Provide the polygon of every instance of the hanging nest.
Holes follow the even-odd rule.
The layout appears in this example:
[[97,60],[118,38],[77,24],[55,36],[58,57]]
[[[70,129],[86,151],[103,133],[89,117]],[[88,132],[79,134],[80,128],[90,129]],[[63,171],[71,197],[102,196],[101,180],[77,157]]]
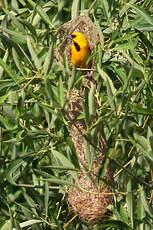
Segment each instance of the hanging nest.
[[[107,145],[102,125],[98,130],[93,138],[93,142],[96,143],[96,139],[99,134],[100,136],[100,141],[99,145],[101,151],[98,152],[97,156],[93,157],[92,171],[88,173],[87,169],[88,167],[88,162],[86,156],[85,147],[86,141],[85,137],[86,131],[86,127],[85,123],[83,119],[79,120],[77,119],[78,115],[82,114],[82,108],[83,98],[79,94],[78,90],[73,89],[71,95],[68,100],[69,110],[69,115],[71,119],[72,123],[72,127],[70,131],[70,134],[80,160],[80,167],[84,173],[78,174],[79,180],[79,186],[83,189],[78,189],[75,187],[70,187],[68,191],[68,201],[70,205],[70,210],[71,210],[79,214],[80,217],[85,221],[94,224],[104,219],[107,219],[110,214],[107,208],[107,206],[113,203],[113,198],[111,186],[110,187],[109,183],[113,182],[113,170],[109,165],[107,168],[104,178],[103,178],[106,183],[102,182],[101,188],[98,188],[98,175],[99,171],[105,160],[105,157],[107,153]],[[90,146],[90,155],[93,151],[92,146]],[[90,181],[89,177],[93,177]]]
[[[71,122],[71,127],[70,134],[80,161],[80,166],[82,173],[78,174],[79,180],[79,185],[81,189],[77,189],[76,187],[70,187],[68,191],[68,202],[71,210],[78,214],[82,219],[84,221],[89,222],[94,224],[109,216],[107,206],[113,203],[113,198],[111,186],[109,184],[113,181],[113,177],[112,168],[108,165],[105,175],[99,189],[98,184],[98,175],[99,171],[103,164],[107,153],[108,152],[106,140],[103,129],[102,124],[98,129],[93,138],[92,142],[96,144],[97,136],[99,136],[100,141],[98,144],[98,148],[99,150],[97,154],[93,156],[93,151],[94,147],[90,142],[89,146],[90,157],[93,157],[92,169],[88,173],[88,162],[85,149],[86,141],[85,134],[86,136],[86,125],[84,119],[78,119],[78,116],[82,114],[83,110],[84,93],[87,86],[89,89],[91,84],[94,85],[96,91],[96,81],[94,78],[94,70],[91,78],[85,77],[82,83],[82,87],[80,90],[73,88],[69,96],[68,101],[68,109],[69,115]],[[71,68],[70,51],[70,47],[71,43],[67,40],[63,38],[67,35],[69,35],[74,32],[81,32],[85,35],[88,40],[91,51],[95,50],[100,41],[98,30],[89,17],[86,15],[84,16],[80,16],[67,23],[63,25],[59,32],[59,37],[64,39],[63,41],[60,46],[56,50],[56,56],[58,60],[62,63],[64,63],[62,48],[66,53],[68,59],[69,65]],[[95,63],[96,61],[94,57],[91,64],[92,69],[95,68]],[[96,116],[92,119],[94,123],[97,118]]]

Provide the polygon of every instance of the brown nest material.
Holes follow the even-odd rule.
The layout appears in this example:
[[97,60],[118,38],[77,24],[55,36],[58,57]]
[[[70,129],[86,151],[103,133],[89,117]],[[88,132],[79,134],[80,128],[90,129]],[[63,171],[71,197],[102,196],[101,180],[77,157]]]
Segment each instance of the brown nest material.
[[113,203],[113,198],[111,194],[112,193],[111,189],[112,188],[104,183],[103,184],[99,191],[96,186],[93,183],[88,180],[86,175],[81,175],[79,178],[79,182],[83,189],[83,190],[78,189],[74,187],[70,187],[68,194],[68,200],[70,205],[70,210],[71,210],[79,214],[80,217],[85,221],[94,224],[104,219],[107,219],[108,215],[110,214],[107,208],[107,206]]
[[[78,213],[81,218],[85,221],[94,224],[108,217],[110,213],[108,211],[107,206],[113,203],[113,198],[111,186],[107,184],[113,181],[113,170],[109,165],[105,174],[104,179],[107,183],[102,182],[102,186],[98,190],[98,173],[104,161],[107,151],[107,145],[105,137],[103,130],[103,127],[100,127],[93,138],[95,144],[96,143],[96,139],[100,132],[100,151],[98,152],[98,156],[93,158],[93,161],[91,173],[89,173],[84,169],[88,168],[88,162],[86,158],[85,145],[86,137],[85,139],[86,128],[85,123],[83,119],[79,120],[77,118],[82,112],[82,107],[83,97],[79,95],[78,89],[73,89],[71,96],[68,100],[69,110],[69,115],[71,119],[72,123],[72,127],[70,131],[70,134],[80,160],[80,167],[84,173],[78,175],[79,177],[79,185],[82,189],[78,189],[75,187],[70,187],[68,191],[68,201],[70,205],[70,209],[75,212]],[[93,180],[89,181],[89,176],[91,176]],[[90,150],[89,150],[92,155],[92,144]]]
[[[77,189],[76,187],[70,187],[68,191],[68,201],[70,205],[70,209],[77,213],[84,221],[92,223],[96,223],[101,220],[108,215],[108,211],[107,206],[113,203],[113,198],[111,186],[107,183],[102,182],[101,188],[98,188],[98,174],[99,170],[103,164],[107,151],[107,145],[102,125],[99,128],[93,138],[93,142],[95,145],[98,135],[100,138],[100,143],[98,143],[98,147],[99,151],[96,156],[93,156],[93,161],[92,168],[89,173],[86,169],[88,169],[88,161],[86,157],[85,145],[86,141],[85,134],[86,136],[86,125],[84,119],[78,119],[78,116],[82,114],[83,110],[84,92],[85,87],[90,87],[91,84],[94,84],[96,91],[96,82],[94,78],[94,71],[91,78],[85,78],[82,83],[82,87],[80,90],[73,88],[69,96],[68,101],[68,109],[69,115],[71,122],[71,127],[70,134],[80,161],[80,167],[83,173],[78,175],[79,179],[79,185],[81,189]],[[70,55],[70,45],[69,41],[65,40],[65,36],[69,35],[73,32],[83,32],[88,39],[91,51],[95,50],[100,40],[99,34],[97,28],[86,14],[85,16],[80,16],[65,24],[62,27],[59,31],[59,37],[63,39],[63,41],[60,46],[56,50],[56,56],[58,60],[62,63],[64,63],[62,52],[62,48],[65,51],[68,58],[69,65],[71,66]],[[109,164],[104,177],[104,181],[112,182],[113,180],[112,169]],[[90,158],[93,154],[93,150],[94,146],[90,142],[89,144]],[[95,64],[96,60],[94,58],[91,64],[92,68],[95,68]],[[92,119],[94,123],[97,118],[96,116]],[[92,180],[88,179],[91,175]]]

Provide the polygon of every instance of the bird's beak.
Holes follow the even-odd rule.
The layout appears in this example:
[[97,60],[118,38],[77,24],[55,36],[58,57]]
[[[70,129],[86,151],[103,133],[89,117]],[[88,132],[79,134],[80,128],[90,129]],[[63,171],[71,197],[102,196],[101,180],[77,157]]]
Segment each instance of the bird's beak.
[[73,40],[73,39],[72,35],[69,35],[64,38],[68,39]]

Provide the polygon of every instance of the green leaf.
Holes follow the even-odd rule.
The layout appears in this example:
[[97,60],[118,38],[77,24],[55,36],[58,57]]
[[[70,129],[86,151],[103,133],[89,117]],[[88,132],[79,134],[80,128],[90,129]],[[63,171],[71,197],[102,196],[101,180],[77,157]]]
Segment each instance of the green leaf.
[[[2,60],[5,62],[3,63],[6,63],[9,55],[8,48],[5,52],[4,56]],[[1,80],[4,70],[4,69],[1,65],[0,67],[0,78]]]
[[149,127],[148,126],[147,139],[148,141],[152,136],[153,138],[153,132],[151,128]]
[[15,229],[17,230],[21,230],[21,228],[17,219],[15,218],[13,218],[14,223],[15,225]]
[[18,45],[22,53],[21,52],[22,57],[26,58],[25,63],[30,64],[31,67],[34,68],[34,66],[31,60],[30,56],[28,56],[23,48],[19,45]]
[[21,173],[19,169],[21,168],[21,167],[25,162],[21,159],[17,159],[13,161],[9,164],[6,174],[6,177],[10,184],[16,185],[16,182],[15,182],[18,178],[20,174]]
[[[139,75],[143,77],[143,74],[145,74],[145,71],[142,65],[136,63],[133,58],[131,58],[129,54],[125,52],[124,51],[123,55],[128,61],[131,65],[134,71],[132,74],[133,76],[133,78],[138,77],[139,77]],[[136,75],[137,76],[134,75],[135,73]],[[137,73],[138,71],[138,75]],[[131,67],[130,68],[131,70]]]
[[[59,160],[64,167],[69,167],[67,168],[71,167],[69,168],[75,168],[73,164],[61,153],[57,151],[52,149],[53,150],[51,150],[53,155]],[[76,172],[72,171],[70,171],[71,174],[73,178],[77,181],[78,181],[78,176]]]
[[34,42],[30,36],[27,36],[27,45],[31,56],[33,61],[34,61],[35,66],[38,71],[39,71],[41,64],[40,60],[39,60],[36,52],[34,48]]
[[149,149],[149,141],[144,137],[139,135],[141,134],[135,132],[134,135],[135,140],[140,144],[138,145],[141,145],[144,149],[148,151]]
[[14,31],[8,29],[0,26],[0,30],[10,35],[12,35],[12,38],[16,38],[23,42],[27,41],[26,40],[26,35],[23,35]]
[[144,190],[142,190],[141,193],[141,198],[143,202],[143,206],[148,215],[153,219],[153,217],[152,206],[149,204],[148,200],[147,195],[146,195]]
[[99,226],[104,227],[110,227],[108,228],[113,227],[118,228],[120,230],[135,230],[129,226],[125,223],[121,221],[117,220],[106,220],[102,221],[99,225]]
[[19,57],[17,52],[16,51],[14,47],[12,47],[12,53],[14,60],[15,63],[18,69],[23,76],[25,75],[24,71],[23,66],[21,63],[21,61],[20,57]]
[[70,182],[66,180],[58,179],[52,176],[53,177],[47,178],[49,179],[44,179],[44,180],[54,184],[65,185],[69,187],[71,186],[74,187],[79,188],[77,184],[73,183]]
[[151,148],[149,140],[148,141],[145,137],[141,136],[135,132],[134,135],[135,140],[137,141],[137,145],[136,145],[140,150],[141,152],[142,150],[143,155],[149,164],[150,165],[150,169],[152,169],[153,167],[153,152]]
[[[106,174],[108,166],[110,161],[108,157],[106,156],[103,161],[103,163],[100,169],[99,168],[98,179],[98,188],[100,189],[102,185],[104,177]],[[108,154],[109,157],[111,157],[112,153],[111,154],[111,150]]]
[[[123,15],[127,13],[127,12],[130,7],[128,4],[123,4],[122,8],[121,8],[119,13],[119,17],[122,18]],[[138,0],[130,0],[131,5],[132,4],[136,2]]]
[[22,31],[20,32],[25,33],[24,27],[23,26],[20,22],[17,17],[16,17],[11,13],[9,12],[8,14],[12,21],[16,27],[17,29],[18,27],[19,31]]
[[63,115],[57,112],[57,111],[52,108],[51,107],[50,105],[38,103],[40,107],[41,107],[45,110],[55,115],[55,117],[56,117],[67,125],[67,123],[63,116],[61,116]]
[[[122,94],[124,95],[126,92],[130,84],[130,82],[132,78],[133,74],[132,76],[133,70],[133,68],[131,68],[128,74],[128,76],[126,76],[125,80],[124,78],[124,85]],[[123,107],[124,105],[124,96],[123,98]]]
[[41,17],[44,21],[45,22],[52,28],[54,27],[50,19],[50,18],[40,6],[36,3],[31,0],[27,0],[29,3],[36,11]]
[[10,93],[6,94],[0,97],[0,104],[3,104],[7,98],[8,98],[10,94],[8,94]]
[[16,136],[16,141],[19,142],[23,139],[22,133],[23,135],[24,131],[25,130],[22,130],[18,132]]
[[54,43],[52,42],[47,53],[43,67],[44,69],[44,74],[47,75],[48,75],[49,71],[50,72],[54,58],[53,59],[54,49]]
[[8,219],[2,227],[1,230],[12,230],[12,226],[11,219]]
[[110,49],[114,51],[122,50],[126,50],[133,49],[137,46],[138,42],[138,39],[140,38],[135,38],[135,40],[133,41],[126,42],[122,44],[118,44],[113,48]]
[[108,19],[112,16],[111,15],[109,4],[109,1],[107,0],[101,0],[101,5],[102,3],[105,14],[106,15]]
[[3,61],[4,60],[0,58],[0,64],[6,72],[12,79],[17,85],[19,85],[18,76],[11,70],[10,66],[9,66]]
[[45,209],[45,213],[47,219],[48,214],[49,200],[49,190],[48,183],[46,180],[45,185],[44,197]]
[[116,107],[115,98],[113,101],[112,99],[115,91],[114,88],[115,90],[113,83],[112,85],[112,81],[108,78],[106,78],[107,88],[107,93],[109,98],[111,99],[110,102],[112,109],[114,110]]
[[144,109],[141,105],[132,103],[131,105],[130,103],[130,107],[132,112],[137,114],[150,115],[152,116],[153,114],[153,110],[145,108]]
[[88,171],[90,171],[92,167],[92,159],[93,153],[91,157],[91,152],[90,145],[88,141],[85,141],[85,150],[86,158],[88,162]]
[[153,31],[153,26],[149,24],[135,24],[133,25],[137,30],[141,31],[145,31],[150,32],[148,31]]
[[150,16],[145,9],[139,6],[133,4],[129,4],[128,2],[128,5],[136,11],[139,16],[143,18],[143,20],[147,22],[152,25],[153,25],[153,17]]
[[127,193],[128,193],[126,197],[127,207],[128,214],[130,218],[131,222],[132,227],[133,226],[133,222],[134,218],[133,213],[133,199],[132,186],[132,182],[131,178],[129,178],[127,184]]
[[47,77],[46,80],[45,84],[45,88],[47,93],[47,95],[52,106],[56,108],[57,107],[59,107],[60,101],[60,100],[58,96],[59,96],[58,94],[58,90],[57,86],[54,86],[52,81]]
[[[70,158],[73,165],[75,165],[75,170],[78,171],[76,170],[80,168],[79,163],[79,161],[77,153],[73,142],[72,143],[72,138],[68,136],[67,138],[66,136],[66,142],[69,147],[71,150]],[[71,169],[72,171],[72,168]]]
[[137,210],[136,208],[137,212],[137,216],[139,220],[144,220],[142,219],[146,216],[145,213],[143,202],[143,195],[142,190],[143,190],[142,186],[139,185],[139,189],[140,191],[138,193],[137,206]]
[[71,19],[73,19],[78,16],[79,16],[80,4],[80,0],[73,0],[71,14]]
[[25,221],[20,224],[20,227],[23,228],[31,226],[34,224],[38,224],[42,223],[42,220],[32,219],[31,220]]
[[109,102],[113,110],[116,108],[115,100],[114,97],[116,90],[112,81],[108,75],[107,74],[107,73],[102,70],[98,64],[97,67],[97,68],[100,75],[105,82],[106,82],[107,86],[107,93],[109,100]]
[[121,37],[114,40],[113,40],[111,44],[113,43],[117,43],[129,40],[135,37],[140,33],[136,32],[135,33],[127,34],[127,33],[122,36]]
[[[14,122],[7,117],[5,117],[0,114],[0,120],[1,128],[3,126],[8,130],[12,130],[16,128],[17,126],[18,125],[14,124]],[[5,99],[7,98],[3,98],[3,100]]]
[[143,64],[143,60],[140,56],[135,50],[136,49],[130,49],[130,52],[134,58],[137,62],[139,64]]
[[[101,43],[101,47],[104,47],[104,36],[99,23],[98,22],[98,21],[94,15],[93,13],[94,23],[96,26],[98,30],[101,42],[99,43]],[[98,50],[101,52],[102,50],[103,49]],[[99,53],[99,52],[98,51],[98,53]]]
[[72,89],[75,82],[76,76],[76,68],[77,67],[73,66],[72,70],[72,74],[73,75],[69,76],[68,83],[68,89],[71,90]]
[[88,100],[89,112],[90,116],[92,116],[96,115],[96,111],[95,96],[95,88],[93,84],[92,84],[90,89],[89,92]]
[[30,198],[32,197],[26,193],[24,193],[24,196],[29,206],[29,208],[33,213],[36,217],[38,215],[35,203],[34,199]]
[[65,101],[64,88],[63,83],[61,75],[58,82],[58,93],[59,97],[58,95],[59,98],[59,102],[62,108],[63,108],[63,107],[65,103]]
[[120,211],[119,209],[120,217],[121,215],[123,222],[124,220],[124,223],[128,224],[129,223],[129,219],[128,216],[127,211],[123,205],[120,205]]
[[89,90],[86,86],[84,96],[83,107],[83,111],[84,115],[83,118],[85,119],[85,123],[88,128],[89,122],[89,114],[88,99]]
[[19,19],[20,23],[24,25],[32,34],[33,37],[37,37],[36,31],[34,27],[27,21],[22,19]]

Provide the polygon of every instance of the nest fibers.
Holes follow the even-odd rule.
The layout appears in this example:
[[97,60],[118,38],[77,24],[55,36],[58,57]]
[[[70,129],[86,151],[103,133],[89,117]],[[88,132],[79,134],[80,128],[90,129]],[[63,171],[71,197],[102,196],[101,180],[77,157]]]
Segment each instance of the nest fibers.
[[[79,185],[80,189],[74,187],[70,187],[68,191],[68,202],[71,210],[77,213],[84,221],[92,223],[96,223],[104,218],[108,218],[108,211],[107,206],[113,203],[113,197],[111,188],[110,184],[113,180],[112,170],[110,166],[108,166],[105,172],[104,180],[101,184],[100,189],[98,186],[98,176],[99,170],[104,163],[105,158],[107,151],[107,145],[102,125],[98,127],[94,135],[93,136],[92,141],[98,148],[100,150],[95,152],[94,148],[90,142],[88,150],[91,159],[92,157],[92,166],[89,167],[89,163],[87,159],[86,150],[85,151],[87,142],[85,137],[86,133],[86,127],[84,119],[78,119],[78,116],[82,114],[83,110],[84,94],[86,86],[90,89],[90,84],[94,85],[96,92],[96,81],[94,78],[94,72],[90,78],[84,78],[81,89],[73,88],[69,96],[68,101],[68,111],[71,122],[71,127],[70,134],[80,161],[80,166],[82,173],[78,174],[79,180]],[[80,16],[67,23],[63,25],[59,32],[59,37],[64,37],[74,32],[82,32],[87,37],[91,51],[95,50],[99,42],[99,35],[98,31],[96,27],[88,16]],[[71,67],[70,54],[70,44],[67,40],[63,40],[62,45],[56,49],[56,56],[58,60],[64,63],[62,54],[61,49],[65,50],[68,61]],[[92,68],[95,68],[95,63],[96,61],[94,57],[91,64]],[[97,114],[93,119],[93,123],[97,120]],[[97,139],[99,141],[97,144]]]
[[113,181],[113,175],[112,170],[110,166],[108,166],[105,174],[104,179],[107,183],[102,182],[101,188],[98,188],[98,174],[99,170],[104,162],[107,150],[107,146],[105,137],[103,131],[103,127],[99,128],[93,137],[94,143],[96,143],[96,139],[99,134],[100,136],[100,141],[99,145],[101,150],[97,154],[97,156],[92,156],[93,152],[93,148],[90,144],[89,147],[90,157],[93,157],[92,164],[92,168],[90,172],[88,172],[88,163],[86,155],[85,147],[86,143],[85,137],[86,128],[84,120],[77,120],[77,115],[82,113],[82,109],[81,104],[82,106],[83,97],[78,95],[78,90],[74,89],[72,91],[73,97],[70,97],[68,101],[69,109],[69,114],[72,121],[72,127],[70,131],[71,136],[77,152],[78,156],[80,160],[80,167],[82,171],[82,174],[78,174],[80,190],[75,187],[70,187],[68,191],[68,201],[70,205],[70,209],[74,211],[79,214],[79,215],[84,221],[89,222],[95,224],[103,219],[108,217],[109,213],[107,209],[107,206],[113,203],[113,198],[111,186],[108,183]]

